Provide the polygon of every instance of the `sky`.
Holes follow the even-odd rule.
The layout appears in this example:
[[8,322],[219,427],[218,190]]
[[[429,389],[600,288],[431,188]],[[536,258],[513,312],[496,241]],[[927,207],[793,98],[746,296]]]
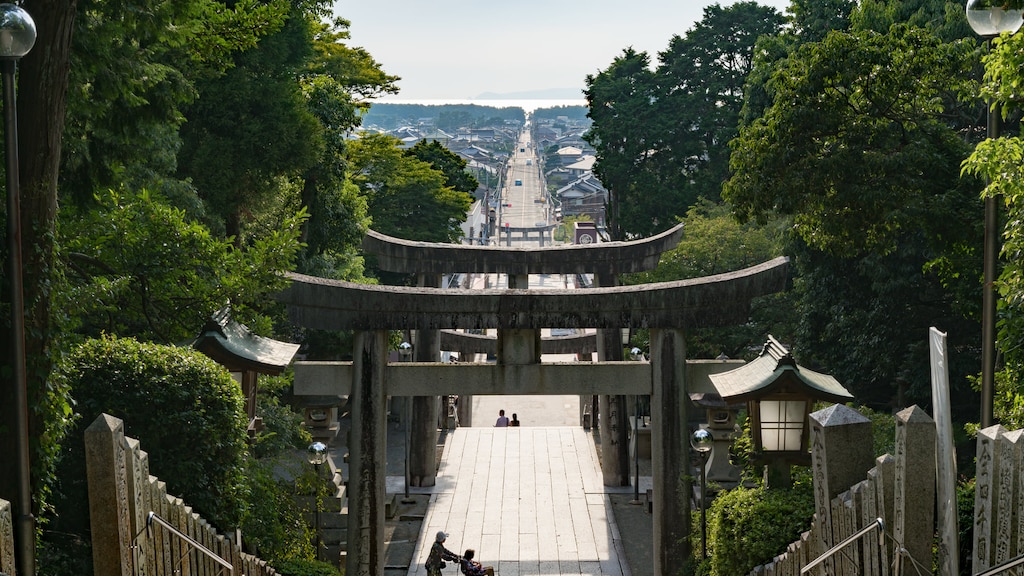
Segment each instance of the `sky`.
[[[485,97],[516,98],[561,98],[582,100],[586,77],[604,70],[628,47],[647,52],[656,63],[657,53],[666,49],[673,35],[683,36],[703,15],[703,7],[717,3],[726,7],[735,1],[671,0],[335,0],[334,14],[351,22],[349,46],[365,48],[386,73],[399,76],[400,94],[382,100],[461,100]],[[758,0],[783,12],[790,0]]]

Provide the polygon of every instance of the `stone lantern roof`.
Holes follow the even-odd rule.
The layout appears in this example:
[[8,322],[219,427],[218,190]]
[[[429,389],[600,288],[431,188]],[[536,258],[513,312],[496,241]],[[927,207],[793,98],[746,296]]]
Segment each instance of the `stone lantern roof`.
[[758,358],[731,371],[708,375],[725,404],[743,403],[775,393],[797,393],[814,399],[843,403],[853,399],[853,395],[840,384],[834,377],[799,366],[789,351],[770,334]]

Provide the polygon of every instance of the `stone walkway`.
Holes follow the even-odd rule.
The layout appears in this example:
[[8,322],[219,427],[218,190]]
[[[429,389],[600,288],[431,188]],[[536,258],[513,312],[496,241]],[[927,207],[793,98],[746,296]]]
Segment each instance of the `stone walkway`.
[[[611,495],[632,492],[632,488],[604,488],[593,440],[589,432],[577,427],[524,427],[514,428],[462,427],[447,435],[436,485],[431,488],[413,488],[411,492],[430,495],[430,501],[407,575],[424,576],[427,553],[439,529],[450,534],[445,546],[460,555],[467,548],[475,548],[478,561],[494,566],[500,576],[598,575],[631,576],[612,508]],[[450,562],[444,573],[459,573]]]

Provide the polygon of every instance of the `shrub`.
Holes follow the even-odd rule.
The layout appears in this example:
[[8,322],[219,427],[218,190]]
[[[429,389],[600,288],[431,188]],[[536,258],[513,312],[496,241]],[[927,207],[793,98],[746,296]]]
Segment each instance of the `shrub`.
[[70,386],[80,418],[64,444],[62,455],[61,493],[63,500],[59,529],[80,534],[88,527],[84,453],[84,430],[103,412],[124,420],[126,435],[139,440],[143,450],[149,454],[151,473],[167,483],[168,492],[181,497],[206,519],[223,531],[237,526],[242,515],[245,498],[246,417],[240,388],[227,371],[202,354],[190,349],[142,343],[134,340],[106,337],[87,341],[70,352],[55,374]]
[[[736,576],[749,573],[754,567],[765,563],[784,551],[789,544],[798,539],[801,533],[809,528],[814,511],[813,494],[811,484],[800,482],[789,490],[741,487],[719,494],[707,512],[708,530],[708,548],[711,576]],[[693,541],[699,543],[699,536]]]
[[324,562],[312,560],[299,560],[295,559],[274,563],[273,567],[283,576],[343,576],[343,572],[340,572],[330,564]]

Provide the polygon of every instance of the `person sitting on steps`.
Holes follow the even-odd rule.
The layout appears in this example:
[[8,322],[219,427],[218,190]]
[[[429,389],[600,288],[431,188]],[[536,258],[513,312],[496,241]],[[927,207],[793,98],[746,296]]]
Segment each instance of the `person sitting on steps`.
[[483,566],[481,563],[474,560],[475,550],[471,549],[467,549],[461,559],[460,566],[462,574],[469,576],[494,576],[494,570],[492,566]]
[[516,413],[512,413],[512,418],[508,425],[511,427],[519,427],[521,423]]

